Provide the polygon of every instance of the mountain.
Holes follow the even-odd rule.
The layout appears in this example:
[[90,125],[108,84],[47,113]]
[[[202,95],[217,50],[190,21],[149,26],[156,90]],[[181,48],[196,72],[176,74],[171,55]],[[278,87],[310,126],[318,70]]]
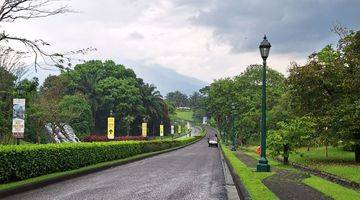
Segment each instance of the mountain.
[[158,89],[164,97],[168,93],[177,90],[188,95],[192,94],[193,92],[197,91],[202,88],[208,84],[198,79],[190,77],[180,74],[173,70],[162,66],[154,65],[149,66],[144,66],[130,67],[134,70],[138,77],[142,78],[146,83],[154,84]]

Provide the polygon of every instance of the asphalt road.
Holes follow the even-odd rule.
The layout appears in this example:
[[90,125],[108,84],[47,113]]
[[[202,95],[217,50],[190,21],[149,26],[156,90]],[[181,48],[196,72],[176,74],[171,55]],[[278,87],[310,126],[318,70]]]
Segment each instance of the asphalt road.
[[[209,148],[205,137],[203,140],[184,148],[174,151],[131,163],[109,169],[95,173],[72,179],[54,184],[41,188],[23,193],[8,197],[6,199],[22,200],[64,199],[69,200],[102,199],[106,200],[119,199],[139,200],[152,199],[156,200],[163,199],[182,199],[193,200],[227,199],[224,176],[219,152],[217,148]],[[214,135],[213,130],[208,129],[208,134]]]

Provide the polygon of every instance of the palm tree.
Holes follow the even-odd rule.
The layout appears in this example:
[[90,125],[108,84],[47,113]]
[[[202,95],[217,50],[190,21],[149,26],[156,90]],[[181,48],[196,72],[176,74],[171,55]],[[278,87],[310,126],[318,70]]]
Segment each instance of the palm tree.
[[150,126],[152,126],[152,132],[154,135],[156,126],[163,120],[164,114],[164,102],[162,98],[162,96],[155,86],[151,84],[143,84],[141,88],[142,88],[142,93],[143,101],[145,109],[145,113],[150,117],[150,122],[151,122]]

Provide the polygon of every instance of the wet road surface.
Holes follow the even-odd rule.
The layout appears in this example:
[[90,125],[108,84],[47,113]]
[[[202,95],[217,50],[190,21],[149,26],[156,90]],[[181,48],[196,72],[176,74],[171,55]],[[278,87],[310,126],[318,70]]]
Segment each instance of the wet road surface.
[[[5,198],[5,199],[22,200],[64,199],[69,200],[102,199],[106,200],[119,199],[139,200],[152,199],[156,200],[163,199],[181,199],[194,200],[227,199],[224,176],[221,163],[219,150],[216,148],[208,148],[206,137],[200,141],[181,149],[142,160],[98,172],[61,182],[37,189]],[[207,129],[208,134],[214,135],[213,129]]]

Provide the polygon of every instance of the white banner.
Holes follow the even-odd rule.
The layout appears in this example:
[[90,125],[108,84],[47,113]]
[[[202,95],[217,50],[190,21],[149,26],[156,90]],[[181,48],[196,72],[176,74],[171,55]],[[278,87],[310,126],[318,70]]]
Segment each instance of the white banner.
[[171,125],[171,134],[174,134],[174,125]]
[[25,99],[13,99],[13,112],[12,129],[13,137],[16,138],[24,138],[25,122]]

